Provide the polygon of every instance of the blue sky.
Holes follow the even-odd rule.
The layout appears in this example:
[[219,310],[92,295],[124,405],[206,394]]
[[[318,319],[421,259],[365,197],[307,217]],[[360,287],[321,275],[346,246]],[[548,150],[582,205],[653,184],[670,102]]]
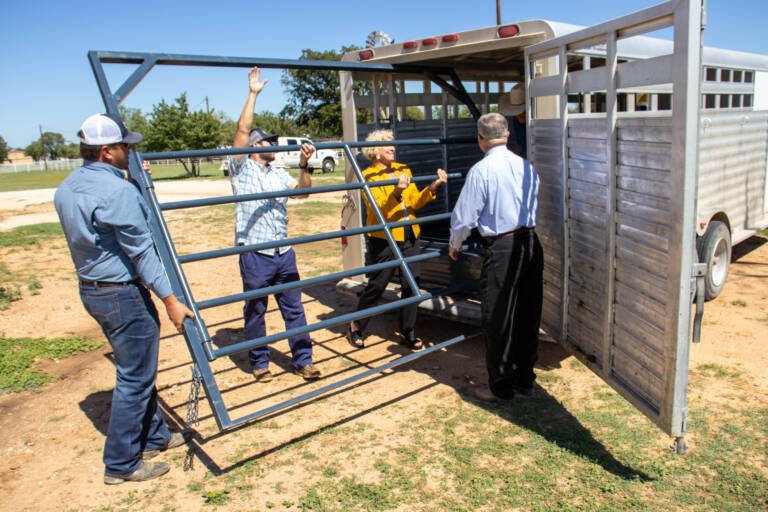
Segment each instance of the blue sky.
[[[0,134],[11,147],[24,147],[39,136],[39,130],[59,132],[72,142],[84,117],[104,109],[85,53],[90,50],[131,51],[250,57],[297,58],[303,48],[336,49],[349,44],[363,45],[368,32],[381,29],[399,41],[479,28],[495,24],[495,0],[412,0],[311,2],[307,1],[233,1],[167,0],[121,2],[81,0],[77,2],[28,0],[24,1],[5,0],[0,21]],[[204,109],[206,95],[211,107],[237,118],[247,93],[246,70],[198,69],[163,67],[153,70],[125,102],[126,106],[139,108],[147,114],[162,98],[171,101],[186,90],[191,106]],[[765,33],[768,10],[767,0],[708,0],[708,26],[704,37],[708,46],[768,54],[768,37]],[[502,0],[502,23],[541,18],[587,26],[659,3],[652,0],[554,0],[526,2]],[[279,81],[280,71],[268,71],[269,84],[259,99],[257,110],[280,111],[285,101]],[[129,65],[113,65],[106,70],[114,89],[132,69]]]

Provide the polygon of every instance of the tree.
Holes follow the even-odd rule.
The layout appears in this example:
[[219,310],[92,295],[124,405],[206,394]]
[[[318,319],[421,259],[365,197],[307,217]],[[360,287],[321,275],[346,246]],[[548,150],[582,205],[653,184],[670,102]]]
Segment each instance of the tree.
[[[125,124],[129,131],[144,134],[148,125],[148,121],[139,108],[131,108],[120,106],[120,114]],[[136,149],[143,152],[143,142],[136,145]]]
[[[313,136],[324,137],[340,137],[342,132],[340,101],[339,91],[340,87],[338,71],[297,70],[284,70],[281,83],[287,90],[290,100],[281,113],[281,117],[294,118],[296,123],[300,126],[307,126]],[[343,46],[339,52],[334,50],[318,51],[305,48],[299,58],[303,60],[340,60],[344,53],[359,48],[352,46]]]
[[9,152],[9,148],[5,140],[1,135],[0,137],[0,163],[4,162],[7,158]]
[[269,133],[284,136],[301,136],[305,130],[298,126],[294,120],[285,117],[281,114],[277,114],[267,111],[254,114],[252,127],[257,127]]
[[79,158],[80,156],[79,142],[77,143],[72,143],[65,145],[60,148],[58,153],[60,158],[64,158],[71,159]]
[[51,159],[51,160],[61,157],[60,152],[62,147],[66,146],[66,142],[62,134],[55,132],[43,132],[38,140],[33,142],[24,149],[25,154],[37,161],[42,159],[46,160]]
[[[185,92],[183,93],[171,105],[163,100],[158,104],[154,105],[150,118],[144,130],[144,141],[142,147],[143,151],[174,151],[198,149],[211,149],[219,146],[223,143],[222,117],[212,112],[202,111],[191,111]],[[193,176],[199,176],[199,159],[185,160],[179,159],[188,175]],[[232,133],[229,137],[231,142]]]
[[31,158],[36,161],[41,160],[45,152],[44,148],[41,143],[39,139],[29,144],[29,145],[24,148],[24,153]]

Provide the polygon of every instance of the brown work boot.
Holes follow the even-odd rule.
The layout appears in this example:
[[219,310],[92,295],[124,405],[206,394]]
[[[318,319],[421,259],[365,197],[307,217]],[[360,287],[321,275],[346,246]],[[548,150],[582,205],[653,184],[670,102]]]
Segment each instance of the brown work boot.
[[300,368],[295,368],[294,372],[302,377],[306,380],[316,380],[321,378],[322,374],[312,363]]
[[186,432],[176,432],[171,434],[171,436],[167,444],[161,448],[143,451],[142,454],[142,458],[146,460],[153,458],[160,454],[161,452],[181,446],[187,443],[190,435]]
[[141,461],[137,469],[130,473],[121,475],[110,475],[105,472],[104,477],[104,483],[108,485],[114,485],[126,482],[127,481],[144,481],[156,478],[163,475],[169,471],[170,467],[167,463],[161,462],[152,463]]
[[273,376],[267,367],[262,369],[254,369],[252,373],[257,383],[265,383],[269,382],[273,380]]

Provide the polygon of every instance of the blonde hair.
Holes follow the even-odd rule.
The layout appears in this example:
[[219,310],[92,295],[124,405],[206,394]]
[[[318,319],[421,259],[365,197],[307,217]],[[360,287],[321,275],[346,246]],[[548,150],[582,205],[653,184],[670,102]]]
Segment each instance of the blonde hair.
[[[394,141],[394,135],[392,130],[386,129],[378,129],[380,130],[375,130],[368,135],[365,140],[366,142],[383,141]],[[365,157],[372,161],[376,161],[378,157],[378,150],[380,146],[372,146],[361,148]]]

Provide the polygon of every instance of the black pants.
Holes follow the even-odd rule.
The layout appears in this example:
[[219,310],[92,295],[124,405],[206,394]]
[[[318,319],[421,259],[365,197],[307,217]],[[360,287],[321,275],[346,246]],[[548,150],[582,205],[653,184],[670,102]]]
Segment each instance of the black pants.
[[[398,267],[392,267],[382,270],[368,273],[368,283],[359,298],[357,310],[366,309],[376,304]],[[393,260],[395,255],[386,240],[374,237],[367,237],[367,245],[366,264],[370,265]],[[414,329],[417,313],[418,304],[414,303],[400,309],[400,327],[403,332]],[[418,240],[413,236],[412,230],[407,228],[406,232],[411,235],[406,242],[398,242],[398,246],[403,256],[411,256],[419,254]],[[413,293],[402,272],[400,272],[401,298],[412,296]],[[366,317],[354,321],[363,333],[371,317]],[[419,282],[419,265],[413,263],[409,265],[415,281]]]
[[494,394],[502,398],[513,398],[515,386],[527,388],[532,386],[535,376],[533,369],[538,356],[538,335],[541,318],[543,289],[543,252],[536,233],[532,230],[498,239],[490,245],[483,264],[482,281],[482,326],[486,342],[486,362],[489,379],[489,387]]

